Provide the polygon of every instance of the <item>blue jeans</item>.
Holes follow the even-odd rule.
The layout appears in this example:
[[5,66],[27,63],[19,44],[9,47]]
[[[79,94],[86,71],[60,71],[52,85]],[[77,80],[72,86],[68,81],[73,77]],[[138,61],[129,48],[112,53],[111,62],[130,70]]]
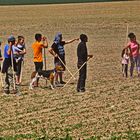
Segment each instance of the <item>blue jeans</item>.
[[133,73],[135,65],[136,65],[136,69],[139,75],[140,71],[140,56],[135,56],[137,57],[130,57],[130,64],[131,62],[130,71],[130,76],[133,76]]

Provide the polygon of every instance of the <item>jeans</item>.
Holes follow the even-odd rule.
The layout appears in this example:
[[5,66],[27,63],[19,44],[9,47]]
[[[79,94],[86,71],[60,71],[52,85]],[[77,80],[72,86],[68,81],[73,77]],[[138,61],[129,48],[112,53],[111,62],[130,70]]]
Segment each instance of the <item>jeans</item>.
[[135,65],[136,65],[136,69],[139,74],[140,72],[140,56],[135,56],[137,57],[130,57],[130,64],[131,62],[130,71],[130,76],[133,76],[133,73]]

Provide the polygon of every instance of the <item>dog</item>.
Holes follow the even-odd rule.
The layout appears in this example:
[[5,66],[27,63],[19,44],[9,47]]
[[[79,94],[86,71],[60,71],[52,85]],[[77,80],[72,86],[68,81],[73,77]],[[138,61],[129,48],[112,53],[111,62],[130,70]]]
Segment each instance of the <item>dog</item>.
[[35,83],[37,83],[37,79],[42,78],[46,80],[46,81],[49,80],[50,82],[50,86],[52,90],[55,88],[55,80],[54,82],[56,72],[58,72],[63,71],[63,67],[61,65],[57,65],[53,70],[41,70],[37,72],[35,70],[31,75],[31,80],[29,88],[30,89],[32,90],[34,86]]

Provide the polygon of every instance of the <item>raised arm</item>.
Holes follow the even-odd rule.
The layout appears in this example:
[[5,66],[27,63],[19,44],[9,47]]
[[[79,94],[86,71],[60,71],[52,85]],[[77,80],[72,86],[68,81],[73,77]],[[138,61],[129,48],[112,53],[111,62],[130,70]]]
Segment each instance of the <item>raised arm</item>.
[[43,42],[43,43],[44,46],[42,47],[47,48],[48,48],[48,42],[46,37],[44,36],[42,40]]
[[75,41],[79,41],[79,38],[77,38],[67,41],[65,41],[65,44],[69,44]]

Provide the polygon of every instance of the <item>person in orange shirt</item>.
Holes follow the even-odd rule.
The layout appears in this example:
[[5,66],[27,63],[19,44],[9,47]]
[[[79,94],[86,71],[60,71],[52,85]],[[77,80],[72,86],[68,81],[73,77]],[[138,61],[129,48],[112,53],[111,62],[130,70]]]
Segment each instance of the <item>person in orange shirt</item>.
[[[44,38],[41,34],[37,33],[36,35],[35,33],[35,40],[36,40],[32,45],[33,50],[34,60],[33,59],[35,66],[35,71],[37,71],[38,73],[38,71],[43,69],[43,63],[42,50],[43,48],[47,48],[48,46],[47,38],[44,36]],[[40,80],[38,79],[36,84],[37,84],[36,86],[38,86],[38,81]]]

